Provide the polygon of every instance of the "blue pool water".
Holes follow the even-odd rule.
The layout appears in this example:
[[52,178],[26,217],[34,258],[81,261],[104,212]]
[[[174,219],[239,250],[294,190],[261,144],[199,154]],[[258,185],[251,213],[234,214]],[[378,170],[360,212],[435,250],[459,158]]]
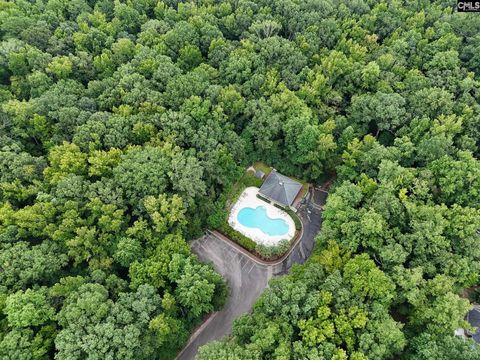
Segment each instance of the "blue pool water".
[[237,216],[237,220],[244,226],[251,228],[258,228],[264,233],[271,236],[278,236],[287,234],[289,227],[285,220],[281,219],[282,218],[273,219],[269,217],[266,212],[266,208],[262,206],[258,206],[254,209],[255,208],[246,207],[240,210]]

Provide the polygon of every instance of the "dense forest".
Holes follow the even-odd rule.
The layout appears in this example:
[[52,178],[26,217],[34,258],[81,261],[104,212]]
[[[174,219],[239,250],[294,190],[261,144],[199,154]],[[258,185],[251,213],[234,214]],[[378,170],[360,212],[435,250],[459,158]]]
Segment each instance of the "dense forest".
[[200,263],[191,252],[187,241],[203,233],[222,196],[251,161],[262,160],[287,174],[316,183],[335,173],[338,178],[331,190],[314,256],[304,265],[295,267],[289,275],[274,280],[251,312],[236,321],[231,338],[202,347],[199,359],[480,359],[480,350],[452,334],[455,329],[466,325],[463,319],[470,306],[465,290],[480,285],[480,51],[480,15],[457,13],[451,1],[293,0],[160,1],[156,0],[0,0],[0,359],[171,359],[184,344],[193,328],[225,301],[228,286],[210,265]]

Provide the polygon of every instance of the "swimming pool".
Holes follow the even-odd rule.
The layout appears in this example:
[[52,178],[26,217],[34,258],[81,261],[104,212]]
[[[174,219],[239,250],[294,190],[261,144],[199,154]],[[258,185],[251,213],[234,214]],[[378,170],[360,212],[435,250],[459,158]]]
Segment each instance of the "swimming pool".
[[246,227],[251,228],[257,228],[267,235],[274,236],[279,236],[287,234],[289,229],[289,226],[285,220],[280,218],[274,219],[270,218],[267,214],[266,208],[263,206],[258,206],[255,208],[247,207],[243,208],[238,212],[237,219],[239,223]]

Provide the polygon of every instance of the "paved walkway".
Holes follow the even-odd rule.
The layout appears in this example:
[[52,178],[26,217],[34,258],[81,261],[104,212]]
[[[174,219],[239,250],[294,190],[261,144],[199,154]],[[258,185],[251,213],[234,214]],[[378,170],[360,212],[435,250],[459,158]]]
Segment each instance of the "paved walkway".
[[249,312],[256,300],[267,286],[269,281],[272,276],[286,273],[294,263],[304,263],[314,248],[314,239],[321,227],[321,212],[311,200],[316,199],[314,194],[317,190],[313,190],[307,197],[297,213],[303,221],[303,232],[302,237],[288,257],[281,263],[274,265],[266,265],[258,261],[243,249],[233,245],[213,233],[207,235],[192,242],[192,249],[202,261],[212,262],[216,270],[227,280],[230,290],[226,305],[222,310],[213,314],[192,336],[189,342],[181,353],[177,356],[177,360],[189,360],[194,359],[199,347],[211,341],[220,339],[231,333],[233,321],[241,315]]

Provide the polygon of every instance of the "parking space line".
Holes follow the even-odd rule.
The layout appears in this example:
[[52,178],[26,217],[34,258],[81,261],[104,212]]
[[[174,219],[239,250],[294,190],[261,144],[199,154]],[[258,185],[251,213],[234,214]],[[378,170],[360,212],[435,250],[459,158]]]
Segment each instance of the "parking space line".
[[247,273],[247,274],[251,274],[250,273],[253,269],[255,266],[255,264],[252,264],[252,265]]

